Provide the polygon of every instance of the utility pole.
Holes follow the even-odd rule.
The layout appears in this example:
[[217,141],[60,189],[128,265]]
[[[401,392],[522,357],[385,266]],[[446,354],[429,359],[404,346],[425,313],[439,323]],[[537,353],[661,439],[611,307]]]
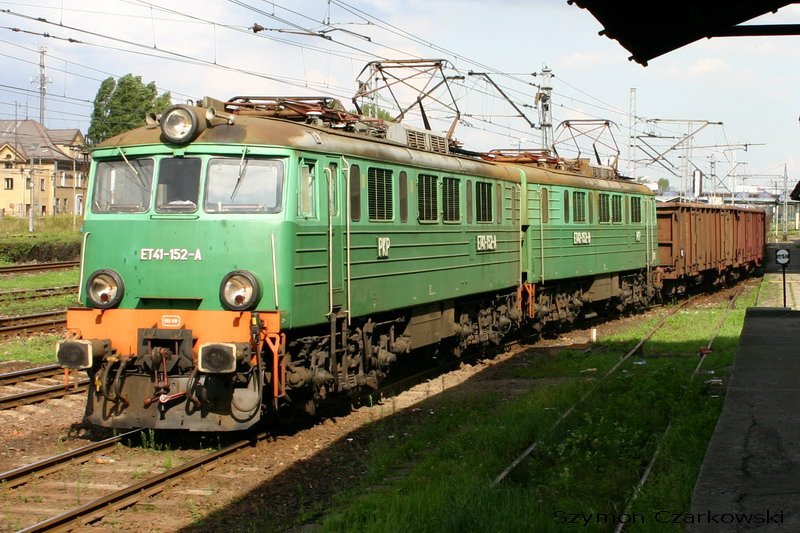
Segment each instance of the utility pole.
[[[737,162],[734,168],[740,167],[744,169],[744,171],[739,173],[738,169],[736,173],[731,175],[732,180],[731,205],[735,205],[736,203],[737,192],[742,192],[745,187],[745,180],[749,177],[746,171],[747,162]],[[736,191],[741,180],[741,191]]]
[[40,101],[39,102],[39,123],[44,126],[45,105],[46,95],[46,87],[48,83],[52,83],[52,77],[46,76],[45,69],[45,57],[47,49],[43,44],[38,47],[39,57],[39,76],[31,79],[32,83],[38,83]]
[[636,177],[636,161],[635,163],[637,145],[636,126],[636,88],[630,88],[629,99],[629,116],[628,135],[629,139],[628,144],[628,175],[635,179]]
[[58,176],[57,165],[54,159],[53,167],[54,165],[54,169],[52,172],[52,185],[53,189],[52,208],[51,217],[55,218],[58,208],[57,185],[57,174]]
[[542,80],[536,97],[538,105],[540,127],[541,131],[542,147],[548,150],[552,148],[553,142],[552,107],[551,106],[552,84],[552,70],[544,65],[541,72]]
[[38,143],[30,146],[29,158],[30,164],[30,176],[29,180],[30,196],[30,207],[28,217],[28,226],[29,233],[34,233],[34,220],[35,198],[35,189],[36,185],[34,177],[34,158],[33,154],[36,149],[38,149]]
[[[18,117],[18,103],[16,100],[14,103],[14,108],[15,112],[14,117],[14,149],[17,153],[19,150],[18,146],[19,144],[18,126],[19,124]],[[16,158],[16,153],[15,156]]]
[[783,176],[784,180],[783,203],[784,226],[783,237],[783,242],[788,241],[788,198],[787,200],[788,192],[788,176],[787,165],[785,162],[784,167],[784,172]]
[[716,162],[712,154],[710,157],[710,163],[709,161],[710,169],[710,178],[712,182],[712,195],[716,200],[716,178],[717,180],[716,171]]

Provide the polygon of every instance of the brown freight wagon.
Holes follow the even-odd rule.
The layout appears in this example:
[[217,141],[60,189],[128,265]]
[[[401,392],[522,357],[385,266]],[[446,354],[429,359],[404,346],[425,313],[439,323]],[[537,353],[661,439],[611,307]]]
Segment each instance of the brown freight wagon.
[[657,217],[660,261],[660,277],[669,292],[683,292],[690,286],[698,284],[718,284],[724,282],[727,277],[738,278],[741,274],[750,272],[762,264],[765,244],[765,214],[764,210],[721,205],[713,205],[693,203],[664,203],[657,206]]

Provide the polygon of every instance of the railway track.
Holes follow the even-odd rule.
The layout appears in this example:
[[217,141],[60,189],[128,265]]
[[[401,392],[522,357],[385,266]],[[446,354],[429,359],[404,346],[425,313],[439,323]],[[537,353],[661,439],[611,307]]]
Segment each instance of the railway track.
[[80,464],[89,460],[93,454],[106,450],[141,432],[140,428],[120,435],[109,438],[77,448],[73,450],[4,472],[0,473],[0,483],[7,488],[13,488],[24,484],[31,480],[56,472],[72,464]]
[[[629,515],[637,499],[642,492],[662,449],[662,445],[670,432],[672,427],[672,421],[670,421],[659,439],[656,447],[638,483],[634,489],[625,509],[621,516]],[[711,337],[708,343],[703,347],[698,355],[700,356],[697,364],[689,379],[691,381],[695,379],[699,374],[701,368],[706,357],[711,351],[712,346],[720,333],[723,326],[735,305],[736,301],[741,293],[741,286],[731,298],[721,318],[715,326]],[[622,533],[626,526],[626,522],[619,520],[613,533]]]
[[0,275],[27,272],[33,272],[49,270],[58,270],[72,268],[77,268],[79,265],[79,261],[67,261],[65,262],[61,262],[41,263],[31,264],[15,265],[0,267]]
[[59,364],[48,365],[40,366],[27,369],[13,371],[0,374],[0,386],[14,386],[25,382],[34,381],[43,378],[50,378],[54,379],[63,375],[63,369]]
[[[234,442],[214,451],[194,457],[182,464],[109,492],[109,483],[93,484],[104,489],[104,494],[93,500],[53,515],[32,525],[19,529],[18,532],[65,531],[81,528],[100,521],[109,514],[128,508],[169,488],[174,491],[181,478],[199,471],[205,474],[219,461],[228,458],[235,461],[237,452],[253,453],[247,450],[274,439],[272,433],[262,432]],[[47,477],[79,464],[84,476],[87,469],[103,469],[103,462],[109,460],[117,445],[147,430],[137,429],[127,433],[100,441],[14,469],[0,473],[0,490],[21,490],[24,485],[32,485],[23,489],[40,495],[39,485],[43,480],[47,486]],[[434,367],[397,379],[376,391],[362,394],[357,400],[363,400],[371,395],[388,395],[439,375],[460,365],[462,361],[455,361],[448,364]],[[62,477],[69,480],[75,479],[65,472]],[[63,483],[58,481],[58,491],[63,492]],[[40,516],[40,509],[33,509],[32,514]],[[114,467],[124,471],[126,467],[121,464]],[[269,449],[259,451],[261,456]]]
[[[38,367],[0,374],[0,387],[14,389],[9,393],[0,393],[0,409],[8,409],[41,402],[49,399],[58,398],[85,391],[89,381],[83,372],[76,378],[71,378],[68,386],[63,383],[63,368],[58,365],[47,365]],[[20,391],[21,387],[27,389]]]
[[19,301],[65,295],[74,294],[78,289],[78,285],[69,285],[71,286],[44,288],[23,289],[4,291],[0,291],[0,305],[15,301]]
[[[124,458],[116,459],[112,456],[115,445],[133,432],[100,442],[0,474],[0,490],[25,490],[22,494],[14,498],[28,503],[19,505],[29,526],[22,528],[22,524],[15,528],[21,531],[62,531],[81,528],[98,523],[112,513],[129,508],[155,495],[162,494],[157,500],[151,499],[146,503],[162,510],[170,507],[170,501],[187,497],[180,494],[194,494],[199,488],[193,479],[180,481],[184,477],[198,471],[207,481],[211,475],[229,476],[229,473],[209,474],[215,469],[230,461],[216,462],[225,458],[236,464],[248,463],[248,455],[265,456],[271,449],[260,444],[270,440],[270,435],[262,433],[236,442],[214,452],[194,457],[182,464],[146,478],[126,476],[124,472],[140,472],[130,465],[131,459],[126,452],[127,448],[117,448]],[[78,504],[73,500],[68,504],[65,498],[50,497],[50,493],[81,492],[81,482],[85,490],[103,491],[103,495],[87,502],[87,497],[95,498],[84,493]],[[420,381],[442,372],[440,366],[402,379],[390,386],[404,388],[409,381]],[[103,470],[103,462],[117,461],[113,467],[105,466],[106,473],[112,469],[120,474],[111,482],[101,474],[97,474],[100,480],[90,481],[97,469]],[[73,464],[82,464],[80,474],[84,481],[76,481],[77,475],[71,474]],[[629,353],[628,357],[638,352],[647,339],[642,339]],[[52,480],[47,477],[66,468],[71,468]],[[135,449],[131,453],[140,455],[153,454],[148,450],[140,451]],[[78,484],[74,491],[67,489],[65,483]],[[62,501],[63,507],[55,508],[57,501]],[[249,449],[242,457],[236,452]],[[114,515],[113,520],[125,520],[118,515]],[[653,329],[646,338],[652,336],[658,328]],[[561,418],[568,417],[575,406]],[[49,505],[36,504],[39,500]]]
[[[729,317],[742,290],[741,286],[729,299],[726,307],[719,319],[710,329],[708,342],[696,351],[683,351],[679,353],[645,355],[643,346],[663,327],[667,324],[670,318],[693,302],[697,302],[698,308],[704,305],[701,295],[682,302],[641,338],[634,347],[619,359],[614,366],[607,371],[548,427],[543,430],[532,443],[507,466],[492,482],[492,486],[497,486],[507,479],[508,475],[516,469],[523,470],[523,461],[529,461],[538,448],[552,436],[560,425],[567,425],[569,419],[580,418],[584,408],[593,401],[592,396],[599,387],[600,383],[612,376],[633,356],[640,357],[644,360],[649,357],[670,357],[688,359],[696,357],[697,362],[693,370],[685,365],[680,371],[686,373],[687,384],[701,375],[706,356],[712,351],[712,347]],[[659,457],[663,446],[677,419],[670,419],[657,439],[655,448],[638,482],[631,486],[630,493],[622,503],[626,506],[623,511],[617,515],[619,521],[615,523],[615,533],[622,533],[628,523],[626,518],[641,510],[634,507],[637,497],[643,493],[643,489]],[[721,381],[717,378],[709,381]]]
[[[546,431],[543,436],[549,435],[555,430],[592,395],[600,382],[606,379],[613,374],[629,359],[635,354],[639,353],[643,345],[665,325],[668,319],[676,314],[690,303],[696,299],[696,297],[690,297],[680,303],[672,309],[649,331],[641,338],[639,342],[623,356],[591,387],[570,407],[562,413],[559,417]],[[538,439],[533,442],[510,463],[492,482],[493,486],[499,485],[508,475],[537,449],[541,441]]]
[[35,332],[43,332],[41,331],[56,332],[66,326],[66,311],[53,311],[43,313],[5,318],[0,318],[0,337],[6,337],[16,335],[24,335]]
[[0,397],[0,409],[9,409],[41,402],[46,400],[63,397],[69,395],[85,391],[89,383],[89,378],[82,378],[66,387],[64,384],[53,385]]
[[[212,463],[235,453],[243,449],[251,447],[269,439],[270,435],[266,433],[261,433],[250,438],[241,440],[215,451],[202,455],[163,472],[105,495],[101,497],[55,516],[19,530],[18,532],[63,531],[86,525],[101,519],[109,513],[129,507],[144,499],[157,494],[184,476],[208,467]],[[61,469],[64,462],[85,461],[88,456],[114,445],[125,436],[120,436],[88,446],[86,450],[81,449],[65,454],[63,458],[54,458],[44,461],[38,472],[22,472],[18,474],[13,471],[0,474],[0,483],[37,477],[46,471],[51,472]],[[78,457],[70,457],[75,453]]]

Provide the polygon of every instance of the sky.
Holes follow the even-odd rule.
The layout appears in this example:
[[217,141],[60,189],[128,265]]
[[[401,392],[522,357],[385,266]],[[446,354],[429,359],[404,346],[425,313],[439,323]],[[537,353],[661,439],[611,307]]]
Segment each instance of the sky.
[[[561,0],[214,0],[179,2],[132,0],[43,0],[0,2],[0,119],[39,118],[39,47],[46,46],[45,73],[48,79],[44,123],[49,128],[77,128],[86,133],[94,99],[102,79],[132,73],[170,93],[176,103],[209,96],[222,100],[238,95],[330,95],[341,99],[349,109],[359,75],[370,60],[444,59],[450,92],[441,85],[425,108],[434,129],[443,133],[456,121],[454,137],[471,150],[540,148],[541,140],[538,113],[534,103],[543,67],[551,70],[553,125],[570,120],[573,128],[555,130],[559,155],[592,157],[591,137],[583,135],[578,119],[611,120],[610,132],[598,130],[597,149],[604,163],[618,147],[620,171],[639,178],[668,179],[675,189],[687,188],[687,175],[696,168],[704,173],[704,190],[728,194],[732,188],[760,185],[772,191],[783,190],[785,167],[790,190],[800,177],[800,160],[795,149],[800,139],[800,71],[800,37],[759,37],[704,39],[650,61],[647,67],[628,60],[629,52],[613,40],[597,34],[602,28],[589,12]],[[752,22],[770,24],[800,22],[800,6],[789,6]],[[524,120],[486,79],[469,72],[486,72],[529,121]],[[412,100],[410,89],[396,87],[399,101],[405,105]],[[694,131],[698,132],[676,150],[666,151]],[[409,81],[417,90],[426,82],[420,77]],[[664,160],[653,163],[650,156],[667,151]],[[419,118],[411,115],[404,122],[420,126]],[[378,107],[391,108],[383,92]],[[630,136],[636,137],[637,149],[631,149]],[[577,147],[571,140],[576,134],[582,142]],[[454,104],[444,101],[452,94]]]

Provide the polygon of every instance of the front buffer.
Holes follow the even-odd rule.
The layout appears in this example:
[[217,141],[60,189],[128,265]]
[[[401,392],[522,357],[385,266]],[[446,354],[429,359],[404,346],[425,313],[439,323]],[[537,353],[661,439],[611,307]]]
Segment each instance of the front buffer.
[[260,420],[263,407],[285,394],[284,336],[279,333],[280,318],[277,312],[262,313],[256,312],[174,310],[93,309],[75,308],[69,310],[67,318],[68,339],[58,344],[57,353],[59,363],[66,368],[87,370],[92,381],[88,394],[86,416],[89,421],[100,426],[120,428],[137,427],[199,431],[229,431],[246,429]]

